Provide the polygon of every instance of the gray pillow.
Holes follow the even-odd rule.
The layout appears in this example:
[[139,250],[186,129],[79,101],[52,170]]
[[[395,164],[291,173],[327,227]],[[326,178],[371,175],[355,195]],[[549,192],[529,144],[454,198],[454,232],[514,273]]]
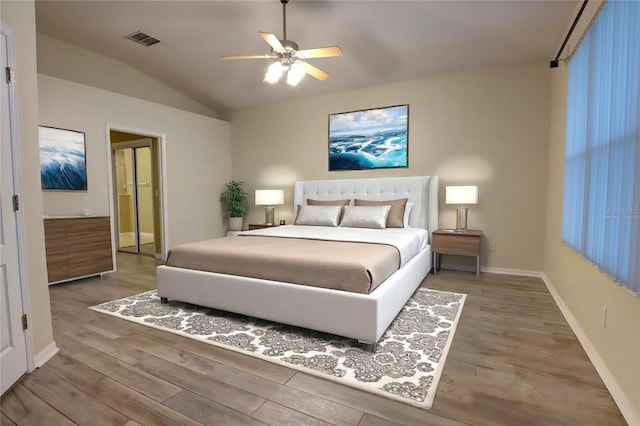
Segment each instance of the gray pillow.
[[342,212],[343,206],[305,205],[303,206],[298,206],[298,212],[294,224],[299,225],[326,226],[331,226],[333,227],[338,226]]
[[344,227],[373,228],[376,229],[385,229],[391,206],[387,205],[383,205],[379,206],[345,206],[343,216],[339,226]]
[[323,205],[342,206],[349,205],[350,203],[350,199],[336,200],[325,200],[307,199],[307,205]]
[[391,228],[404,228],[404,213],[408,198],[402,198],[404,199],[384,200],[368,200],[356,199],[354,205],[357,206],[389,205],[392,207],[388,217],[386,227]]

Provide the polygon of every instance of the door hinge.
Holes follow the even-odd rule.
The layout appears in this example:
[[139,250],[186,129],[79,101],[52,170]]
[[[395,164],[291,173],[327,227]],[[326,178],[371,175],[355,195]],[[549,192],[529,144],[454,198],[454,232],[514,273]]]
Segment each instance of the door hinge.
[[27,314],[23,314],[22,318],[22,322],[23,330],[27,330],[28,328],[28,319]]
[[13,68],[11,67],[6,67],[6,78],[9,83],[13,82]]
[[19,210],[19,196],[16,194],[12,196],[13,202],[13,208],[14,212]]

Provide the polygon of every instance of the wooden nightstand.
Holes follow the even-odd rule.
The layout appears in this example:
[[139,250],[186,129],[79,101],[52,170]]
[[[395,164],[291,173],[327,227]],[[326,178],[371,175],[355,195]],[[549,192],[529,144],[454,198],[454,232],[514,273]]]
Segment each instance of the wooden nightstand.
[[248,226],[248,230],[253,230],[267,228],[280,226],[277,224],[270,225],[264,224],[249,224]]
[[481,257],[480,244],[482,235],[482,231],[478,230],[468,230],[464,231],[448,230],[439,229],[433,232],[432,238],[433,240],[432,245],[434,273],[435,276],[438,266],[440,254],[444,254],[470,256],[476,257],[476,275],[479,276],[480,272],[480,255]]

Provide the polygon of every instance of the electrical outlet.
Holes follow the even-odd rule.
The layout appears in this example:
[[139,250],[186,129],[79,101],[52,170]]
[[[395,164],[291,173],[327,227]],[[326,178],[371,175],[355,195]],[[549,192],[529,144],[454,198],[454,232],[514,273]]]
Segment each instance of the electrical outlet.
[[496,250],[496,246],[495,242],[491,242],[490,245],[489,249],[491,250],[489,251],[494,251]]
[[602,326],[605,327],[606,327],[607,315],[607,308],[604,304],[602,307]]

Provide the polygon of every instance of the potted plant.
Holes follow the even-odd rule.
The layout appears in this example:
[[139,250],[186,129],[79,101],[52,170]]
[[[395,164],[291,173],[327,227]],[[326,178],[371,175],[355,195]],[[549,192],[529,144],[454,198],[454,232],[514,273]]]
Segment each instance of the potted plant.
[[246,208],[244,204],[245,199],[248,197],[248,193],[244,190],[242,182],[232,180],[226,184],[226,189],[220,196],[220,202],[224,205],[225,217],[229,217],[229,230],[234,231],[242,230],[243,218],[246,213]]

